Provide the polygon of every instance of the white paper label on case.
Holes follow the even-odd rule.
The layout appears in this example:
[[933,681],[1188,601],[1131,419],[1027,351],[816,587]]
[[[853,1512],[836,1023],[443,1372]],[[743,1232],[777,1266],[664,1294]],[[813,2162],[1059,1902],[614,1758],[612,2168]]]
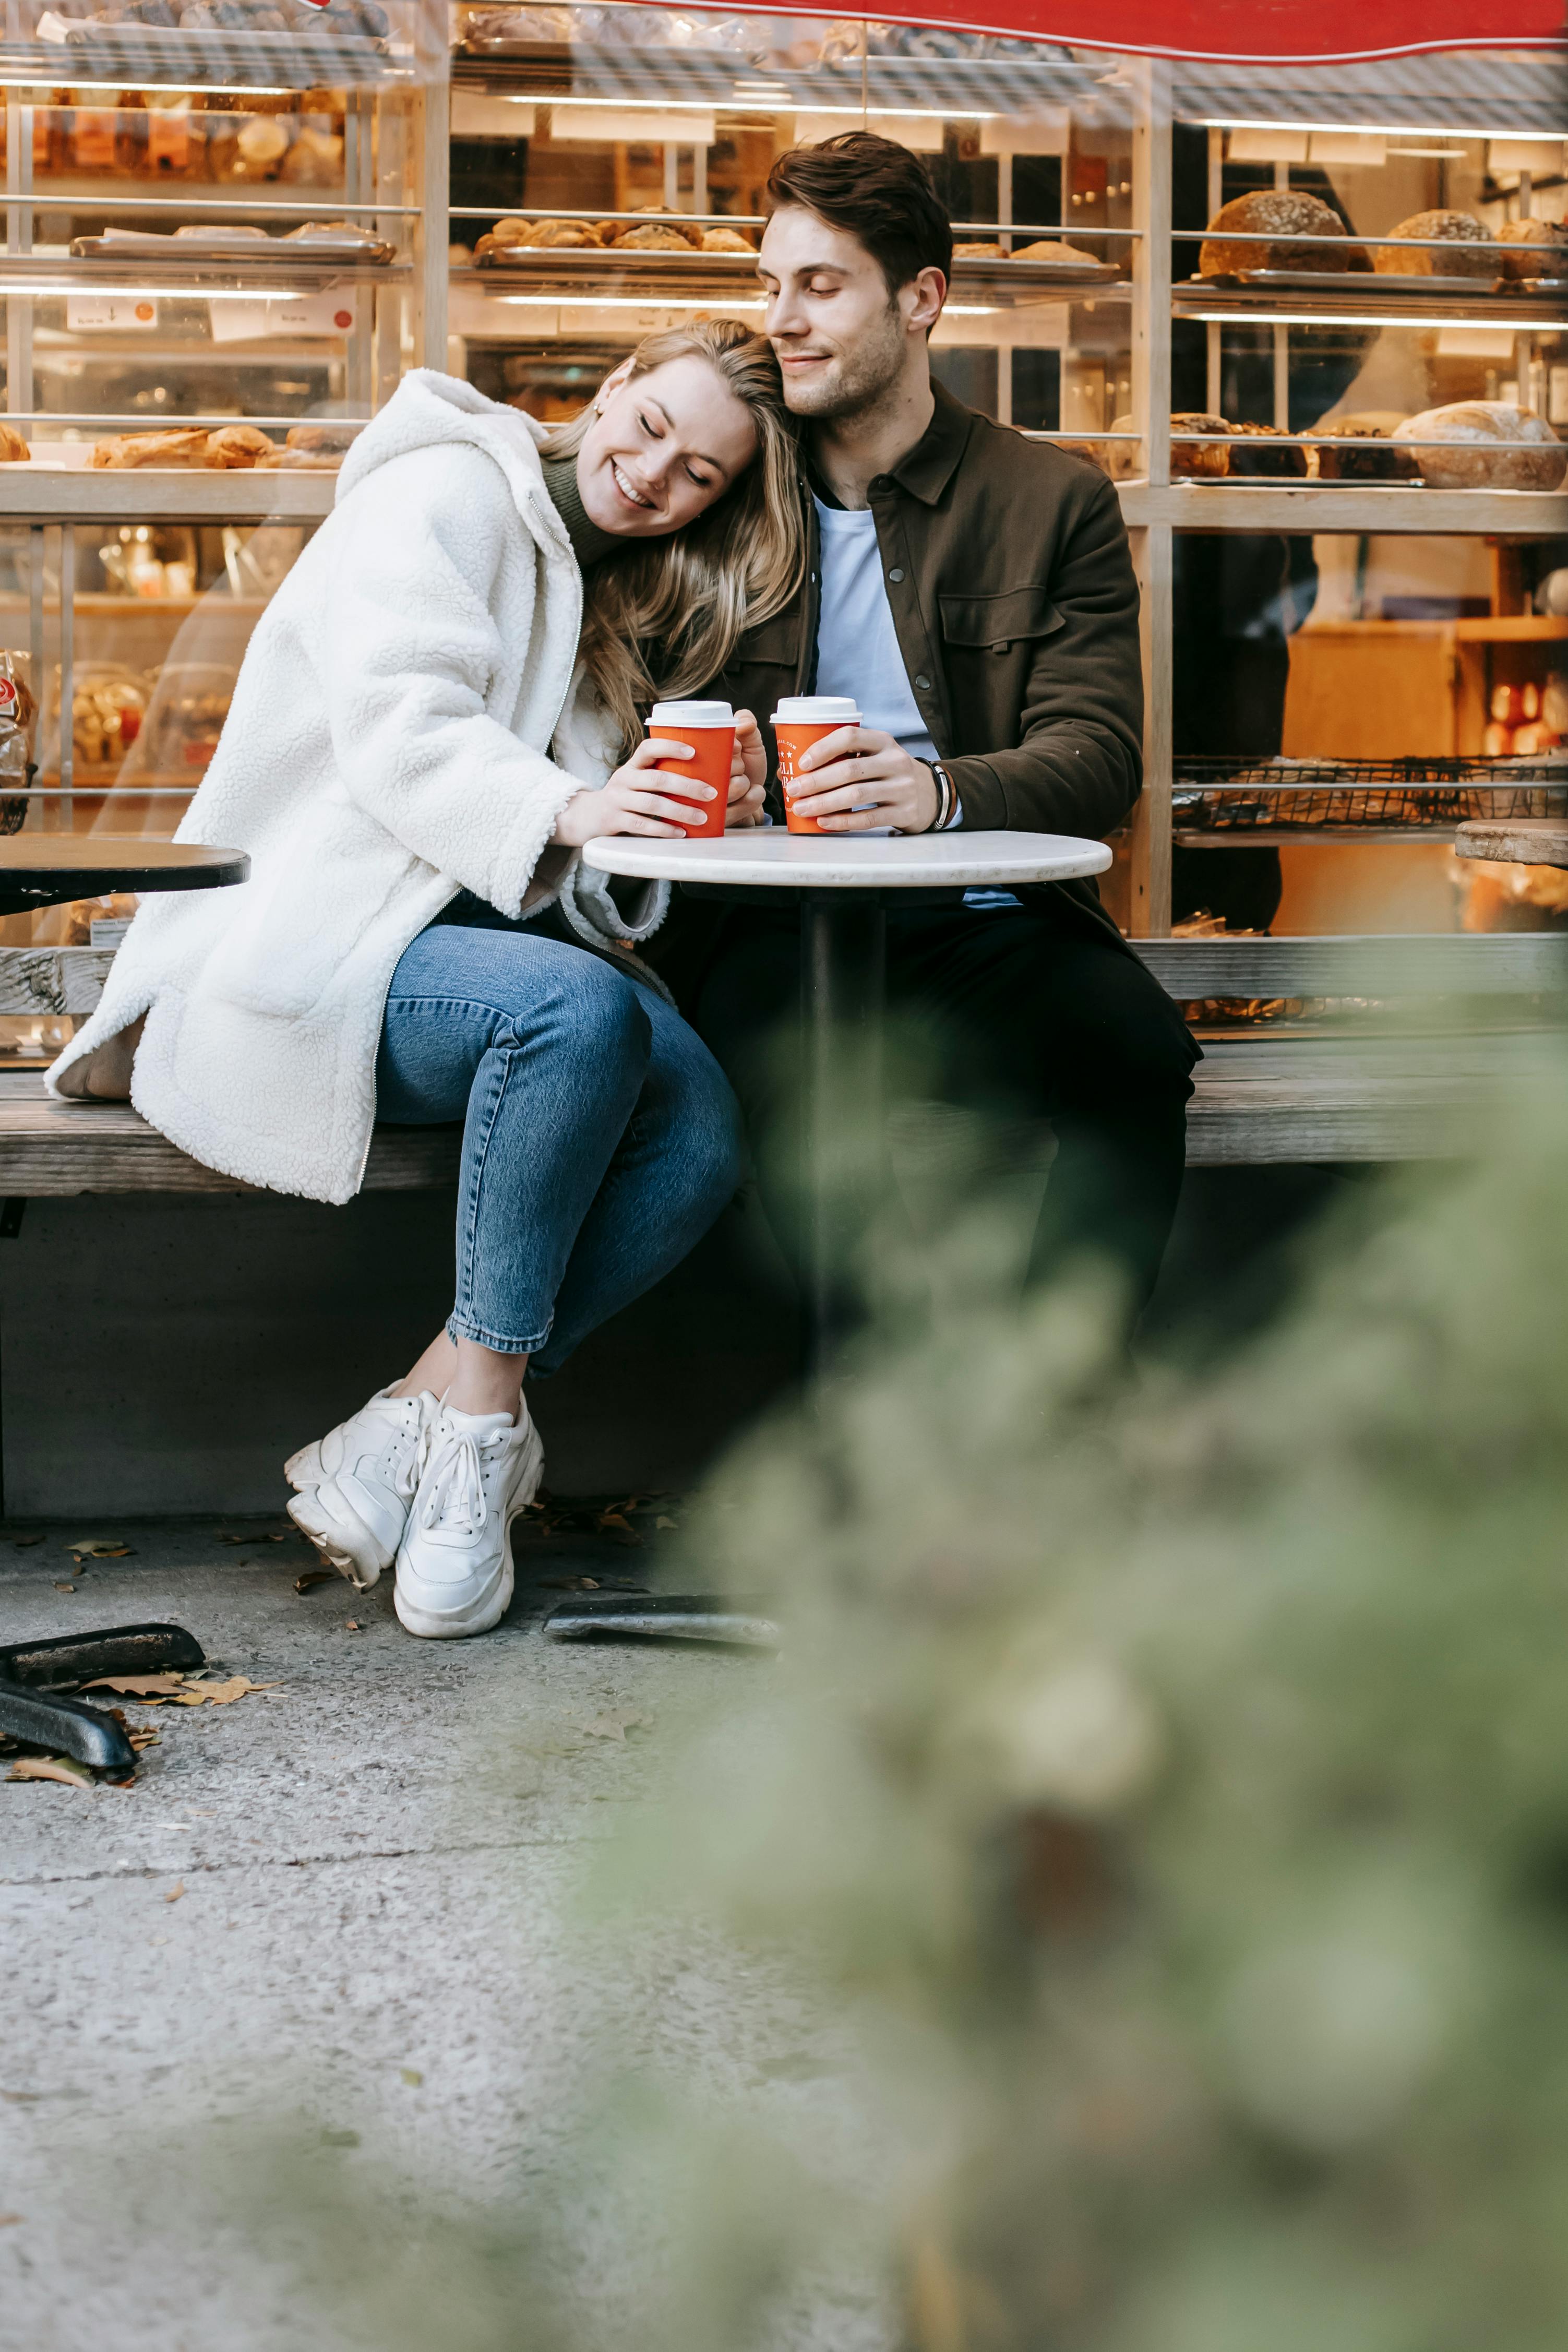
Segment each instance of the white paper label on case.
[[72,294],[66,297],[66,325],[68,331],[152,330],[158,324],[158,303],[149,297],[117,294]]
[[214,344],[280,337],[339,336],[351,332],[357,321],[357,289],[340,288],[317,294],[211,301],[208,307]]

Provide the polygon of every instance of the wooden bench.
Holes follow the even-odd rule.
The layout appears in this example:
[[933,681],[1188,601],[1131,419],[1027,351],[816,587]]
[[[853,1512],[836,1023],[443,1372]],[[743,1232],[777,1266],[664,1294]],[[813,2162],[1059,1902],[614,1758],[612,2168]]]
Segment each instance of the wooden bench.
[[[1463,1156],[1491,1109],[1550,1064],[1556,1024],[1568,1012],[1568,939],[1553,933],[1322,939],[1222,938],[1137,942],[1137,952],[1175,999],[1186,1003],[1220,998],[1298,1000],[1338,1009],[1322,1034],[1255,1032],[1207,1042],[1188,1118],[1189,1166],[1398,1160]],[[245,1192],[247,1188],[186,1158],[126,1105],[52,1101],[37,1073],[0,1072],[0,1195],[9,1201],[91,1193]],[[110,957],[104,950],[0,950],[0,1014],[86,1014],[97,1002]],[[456,1129],[381,1129],[372,1141],[364,1188],[397,1192],[455,1182],[460,1145]],[[1430,1025],[1431,1008],[1461,997],[1469,1002],[1471,1025]],[[1415,1007],[1426,1007],[1428,1025],[1408,1026]],[[1368,1008],[1358,1020],[1345,1018],[1346,1003]]]

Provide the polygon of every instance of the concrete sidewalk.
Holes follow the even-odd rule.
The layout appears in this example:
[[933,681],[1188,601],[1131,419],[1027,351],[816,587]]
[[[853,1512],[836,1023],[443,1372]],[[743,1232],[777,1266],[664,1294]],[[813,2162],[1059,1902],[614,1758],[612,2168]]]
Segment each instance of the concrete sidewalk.
[[[503,2225],[560,2160],[566,2121],[604,2045],[691,2091],[758,2105],[829,2165],[869,2160],[845,2068],[781,1973],[757,1959],[653,1929],[605,1963],[585,1945],[571,1909],[591,1848],[641,1801],[652,1761],[695,1698],[742,1724],[774,1703],[772,1662],[756,1654],[549,1643],[537,1626],[566,1578],[664,1581],[653,1545],[632,1550],[601,1536],[530,1535],[519,1543],[519,1593],[505,1625],[475,1643],[420,1643],[396,1625],[388,1580],[362,1600],[336,1580],[300,1595],[294,1581],[315,1557],[277,1520],[68,1526],[23,1549],[0,1530],[0,1641],[158,1618],[183,1622],[222,1668],[281,1688],[221,1706],[163,1706],[139,1717],[161,1732],[129,1790],[0,1780],[0,1916],[5,1986],[0,2061],[0,2343],[34,2352],[74,2352],[108,2338],[122,2352],[246,2352],[365,2340],[312,2305],[293,2252],[232,2221],[171,2225],[172,2186],[253,2149],[283,2117],[306,2133],[351,2198],[359,2168],[381,2210],[426,2221],[437,2208]],[[887,2323],[870,2291],[832,2294],[789,2322],[779,2344],[883,2352]],[[134,1554],[75,1572],[65,1544],[81,1537],[121,1538]],[[589,2226],[588,2261],[611,2260],[619,2223],[609,2212]]]

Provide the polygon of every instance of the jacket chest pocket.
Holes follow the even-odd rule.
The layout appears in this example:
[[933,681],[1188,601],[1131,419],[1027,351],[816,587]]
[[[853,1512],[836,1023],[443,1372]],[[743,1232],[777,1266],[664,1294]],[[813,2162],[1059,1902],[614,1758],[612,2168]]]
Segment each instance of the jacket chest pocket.
[[1053,605],[1044,587],[1033,584],[988,595],[945,594],[939,598],[944,640],[949,646],[1006,654],[1017,643],[1044,638],[1064,627],[1065,616]]
[[730,666],[745,667],[757,664],[778,666],[794,671],[798,665],[801,638],[802,622],[799,613],[783,613],[739,635]]

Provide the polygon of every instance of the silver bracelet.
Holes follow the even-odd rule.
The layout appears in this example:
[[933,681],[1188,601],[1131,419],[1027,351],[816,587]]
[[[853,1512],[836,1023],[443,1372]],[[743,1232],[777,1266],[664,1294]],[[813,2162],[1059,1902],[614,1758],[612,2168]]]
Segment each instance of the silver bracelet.
[[945,831],[952,818],[956,801],[956,791],[945,768],[938,761],[931,764],[931,772],[936,783],[938,794],[937,811],[927,831]]

